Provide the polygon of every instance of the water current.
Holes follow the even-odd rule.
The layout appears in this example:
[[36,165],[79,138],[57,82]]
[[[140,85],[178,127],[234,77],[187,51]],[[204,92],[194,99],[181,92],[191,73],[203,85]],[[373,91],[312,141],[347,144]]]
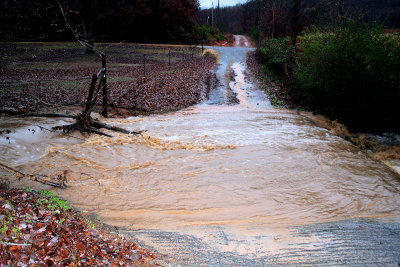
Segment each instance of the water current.
[[[382,163],[375,161],[346,141],[334,135],[327,129],[318,127],[310,117],[292,110],[276,109],[271,106],[265,93],[256,89],[246,76],[245,55],[248,48],[214,48],[220,53],[220,61],[217,73],[221,84],[211,92],[209,100],[195,106],[173,113],[134,117],[123,119],[102,119],[107,123],[133,130],[148,130],[144,134],[136,136],[114,134],[114,138],[93,135],[82,140],[41,130],[37,125],[48,128],[68,121],[41,118],[30,119],[2,117],[0,121],[1,128],[13,129],[8,138],[0,137],[0,160],[25,172],[53,175],[68,170],[69,189],[56,191],[75,206],[84,210],[97,213],[105,222],[114,225],[145,229],[178,230],[182,227],[201,225],[227,225],[241,229],[265,229],[269,227],[339,220],[360,217],[370,217],[400,222],[400,181],[398,176]],[[228,97],[225,74],[228,65],[235,73],[235,80],[228,83],[240,103],[231,105]]]

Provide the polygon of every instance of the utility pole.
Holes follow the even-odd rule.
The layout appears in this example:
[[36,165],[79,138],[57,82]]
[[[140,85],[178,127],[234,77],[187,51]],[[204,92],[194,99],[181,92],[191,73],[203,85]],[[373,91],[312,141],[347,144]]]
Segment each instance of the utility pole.
[[220,24],[219,26],[220,20],[220,1],[218,0],[217,13],[217,26],[216,26],[219,30],[219,28]]
[[257,14],[256,23],[257,28],[258,32],[257,45],[260,46],[261,42],[261,35],[260,37],[261,29],[261,17],[262,5],[263,1],[262,0],[258,0]]
[[212,11],[211,17],[212,15],[212,21],[211,26],[214,27],[214,14],[213,5],[213,1],[212,3],[212,9],[211,13]]

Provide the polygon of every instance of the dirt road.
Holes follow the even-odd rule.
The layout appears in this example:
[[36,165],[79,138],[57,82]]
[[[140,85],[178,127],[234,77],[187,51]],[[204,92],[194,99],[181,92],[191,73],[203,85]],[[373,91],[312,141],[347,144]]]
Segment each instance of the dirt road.
[[251,46],[250,42],[249,41],[246,36],[242,35],[234,35],[235,41],[234,46],[237,47],[243,47],[250,48]]
[[[272,108],[264,92],[257,90],[246,76],[245,55],[249,48],[210,47],[219,53],[220,61],[217,73],[220,82],[205,102],[177,112],[120,119],[107,119],[106,123],[134,130],[147,129],[146,133],[140,136],[117,135],[113,138],[92,136],[83,141],[57,136],[38,130],[34,133],[26,130],[33,121],[21,118],[12,122],[3,119],[1,124],[16,130],[7,141],[2,139],[0,161],[10,162],[26,173],[53,174],[68,169],[70,188],[55,192],[81,209],[98,214],[105,223],[121,227],[121,233],[130,236],[146,247],[165,255],[164,263],[187,266],[197,266],[334,265],[366,266],[371,265],[398,266],[400,259],[400,178],[386,166],[373,160],[348,142],[319,127],[309,118],[295,111]],[[49,128],[60,121],[42,119],[33,122]],[[233,71],[234,76],[224,75]]]

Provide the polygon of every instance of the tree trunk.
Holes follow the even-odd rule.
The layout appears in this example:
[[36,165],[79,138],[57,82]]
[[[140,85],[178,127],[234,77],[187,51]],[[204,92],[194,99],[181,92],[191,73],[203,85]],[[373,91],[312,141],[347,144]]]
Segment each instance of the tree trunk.
[[96,15],[97,0],[84,0],[82,1],[81,12],[81,16],[82,24],[84,35],[86,50],[85,49],[85,54],[93,54],[94,52],[93,28]]
[[302,29],[300,18],[301,0],[294,0],[294,1],[291,12],[291,17],[290,34],[289,34],[292,44],[295,45],[296,43],[297,36],[299,35]]
[[274,37],[275,27],[275,2],[273,2],[272,7],[272,28],[271,39],[275,38]]

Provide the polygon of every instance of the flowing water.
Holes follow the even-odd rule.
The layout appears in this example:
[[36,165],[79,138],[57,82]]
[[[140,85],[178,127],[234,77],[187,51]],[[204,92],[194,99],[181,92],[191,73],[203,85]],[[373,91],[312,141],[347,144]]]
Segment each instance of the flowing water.
[[[134,130],[148,130],[145,134],[134,136],[121,134],[111,138],[93,135],[84,141],[36,130],[34,134],[26,129],[32,124],[48,126],[67,122],[55,120],[1,119],[1,127],[16,129],[8,141],[2,136],[0,146],[0,160],[29,173],[55,174],[65,170],[69,171],[69,188],[56,193],[71,201],[73,205],[97,214],[108,224],[144,229],[178,230],[196,226],[221,225],[234,229],[263,232],[272,227],[370,217],[396,222],[400,222],[400,178],[383,164],[372,160],[357,148],[323,128],[317,127],[313,120],[294,111],[273,108],[264,93],[255,89],[245,75],[244,59],[247,48],[215,48],[220,54],[220,65],[217,73],[222,84],[210,93],[210,99],[201,104],[174,113],[121,119],[106,119],[107,123]],[[239,104],[229,104],[224,75],[228,65],[233,62],[230,66],[235,73],[235,80],[230,82],[230,88],[236,94]]]

